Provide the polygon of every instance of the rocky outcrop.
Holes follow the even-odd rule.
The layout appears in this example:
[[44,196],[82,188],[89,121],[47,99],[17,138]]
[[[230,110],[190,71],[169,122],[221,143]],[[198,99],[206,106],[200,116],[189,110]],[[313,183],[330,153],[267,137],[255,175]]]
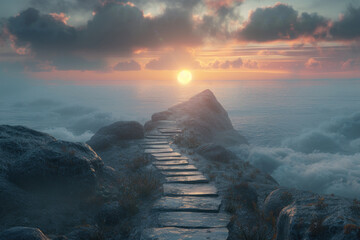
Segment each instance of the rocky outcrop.
[[152,114],[152,120],[145,124],[145,129],[150,130],[156,126],[156,122],[162,120],[175,120],[177,124],[183,131],[183,139],[180,141],[185,141],[190,140],[197,143],[197,145],[209,142],[214,142],[223,145],[243,144],[247,144],[247,140],[234,129],[226,111],[217,100],[213,93],[209,90],[205,90],[191,98],[187,101],[174,106],[163,112]]
[[224,147],[223,146],[210,143],[209,143],[201,146],[196,149],[196,153],[211,161],[222,162],[229,162],[230,159],[234,159],[238,157],[232,152],[228,150]]
[[96,151],[100,150],[100,151],[104,150],[125,140],[141,139],[144,138],[144,130],[143,126],[139,123],[135,121],[120,121],[104,127],[99,130],[95,134],[87,143]]
[[49,240],[42,232],[41,230],[37,228],[21,227],[14,227],[0,233],[0,239],[3,240]]
[[[46,134],[23,127],[17,126],[0,126],[0,162],[2,177],[7,179],[22,189],[29,191],[45,190],[47,191],[71,194],[79,194],[88,193],[95,189],[97,178],[97,174],[101,173],[103,165],[101,158],[86,144],[60,141]],[[7,183],[8,189],[11,189]]]

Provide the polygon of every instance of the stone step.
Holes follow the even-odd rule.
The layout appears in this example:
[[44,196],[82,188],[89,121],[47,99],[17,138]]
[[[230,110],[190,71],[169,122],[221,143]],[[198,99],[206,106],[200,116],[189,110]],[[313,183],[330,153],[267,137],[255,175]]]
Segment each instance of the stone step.
[[216,187],[214,185],[208,184],[191,184],[171,183],[166,183],[164,184],[163,185],[163,194],[166,196],[218,196],[218,192]]
[[159,225],[162,227],[167,227],[190,228],[217,228],[226,227],[230,221],[230,215],[225,213],[214,213],[192,212],[161,212],[158,217]]
[[161,171],[162,174],[168,177],[183,176],[189,176],[202,175],[202,173],[198,171]]
[[181,165],[187,165],[190,163],[186,160],[173,160],[171,161],[157,161],[153,162],[154,165],[163,166]]
[[168,139],[168,137],[163,135],[148,135],[146,136],[145,137],[145,138],[150,139]]
[[228,228],[221,228],[199,229],[186,229],[180,228],[168,227],[166,228],[155,228],[145,229],[142,235],[142,239],[151,240],[226,240],[228,237]]
[[172,153],[173,151],[173,149],[172,148],[156,149],[147,149],[147,147],[144,151],[145,154],[156,153]]
[[160,161],[165,161],[180,160],[189,160],[188,158],[184,156],[179,156],[181,157],[155,157],[155,160]]
[[203,183],[207,183],[209,182],[207,178],[203,175],[197,175],[193,176],[178,176],[166,177],[165,179],[167,183],[181,183],[188,184]]
[[177,152],[174,152],[170,153],[155,153],[151,155],[156,158],[159,157],[180,157],[181,155],[181,154]]
[[155,166],[158,167],[156,168],[162,171],[182,171],[180,172],[187,171],[195,171],[199,170],[193,165],[190,165],[191,164],[187,165],[182,165],[166,166],[157,166],[159,165]]
[[166,144],[162,145],[158,145],[154,144],[155,145],[148,144],[150,145],[144,145],[143,147],[146,149],[163,149],[170,148],[170,145]]
[[195,197],[188,196],[184,197],[163,197],[156,201],[153,207],[153,210],[162,211],[167,211],[171,212],[175,211],[198,212],[210,212],[215,213],[219,212],[220,207],[221,203],[221,199],[212,197]]
[[175,128],[158,128],[159,132],[164,133],[172,133],[176,134],[177,133],[181,133],[182,131],[181,129]]
[[169,144],[169,142],[162,140],[146,140],[142,143],[144,146],[151,145],[160,145]]

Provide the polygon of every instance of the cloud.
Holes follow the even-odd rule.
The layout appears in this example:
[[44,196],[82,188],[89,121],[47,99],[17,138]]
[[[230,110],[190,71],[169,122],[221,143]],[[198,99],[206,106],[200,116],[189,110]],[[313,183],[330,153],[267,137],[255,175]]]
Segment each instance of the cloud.
[[331,28],[330,29],[330,33],[335,39],[339,39],[348,40],[355,39],[360,37],[360,7],[358,8],[352,7],[354,6],[349,6],[349,7],[346,13],[342,16],[340,20],[334,22]]
[[265,42],[279,40],[289,40],[296,39],[302,36],[311,36],[315,38],[323,37],[324,32],[318,33],[316,32],[319,28],[328,26],[328,20],[315,13],[311,14],[307,13],[303,13],[300,15],[290,6],[279,3],[271,7],[259,8],[252,12],[249,18],[245,23],[243,27],[238,34],[238,38],[241,40],[260,42]]
[[175,50],[167,53],[161,56],[160,58],[156,59],[150,60],[145,66],[146,69],[157,70],[177,70],[186,68],[189,69],[198,69],[202,68],[200,62],[195,59],[194,56],[187,51],[182,49],[180,50]]
[[68,128],[62,127],[57,127],[53,128],[47,128],[42,130],[42,131],[51,135],[58,139],[67,141],[78,142],[85,142],[89,140],[89,139],[95,134],[90,131],[87,131],[79,135],[73,135],[75,134],[67,129]]
[[134,60],[129,60],[131,61],[127,61],[119,62],[119,63],[115,65],[113,69],[117,71],[137,71],[141,70],[141,67],[139,63]]
[[254,60],[248,59],[244,60],[243,61],[241,57],[238,58],[232,61],[228,60],[222,62],[218,60],[213,61],[215,62],[211,62],[208,64],[208,68],[213,69],[230,69],[228,68],[237,69],[243,67],[251,69],[257,69],[258,67],[258,62]]
[[342,65],[342,69],[345,70],[359,70],[360,68],[360,58],[353,58],[346,60]]
[[334,118],[322,124],[316,128],[307,130],[295,137],[284,140],[281,147],[246,147],[238,148],[238,154],[249,161],[260,169],[269,173],[283,186],[298,188],[323,193],[329,194],[333,193],[347,197],[356,197],[360,195],[360,182],[359,178],[360,166],[359,160],[360,156],[360,112],[349,116]]
[[126,56],[131,54],[135,50],[141,48],[152,48],[184,46],[194,46],[199,45],[202,41],[202,36],[195,31],[191,12],[181,8],[166,8],[162,14],[152,18],[146,17],[140,9],[130,4],[120,4],[110,3],[97,8],[95,16],[89,21],[85,27],[76,28],[68,25],[64,19],[66,19],[66,15],[42,14],[36,9],[30,8],[22,12],[17,16],[9,18],[6,26],[16,49],[29,49],[32,55],[44,61],[48,61],[60,70],[84,70],[88,69],[95,70],[104,69],[106,65],[102,58],[110,56]]
[[313,58],[311,58],[305,63],[305,67],[309,69],[321,69],[322,67],[322,66],[321,62]]

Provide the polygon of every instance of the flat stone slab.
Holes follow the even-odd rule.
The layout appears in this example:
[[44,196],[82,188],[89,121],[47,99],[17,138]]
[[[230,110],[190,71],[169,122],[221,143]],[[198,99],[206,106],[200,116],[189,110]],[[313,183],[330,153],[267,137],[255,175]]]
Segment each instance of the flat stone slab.
[[173,149],[171,148],[166,148],[162,149],[162,148],[160,149],[145,149],[144,152],[145,154],[156,153],[172,153],[173,151]]
[[180,153],[176,152],[173,152],[169,153],[156,153],[151,155],[156,158],[159,157],[180,157],[181,155]]
[[171,128],[158,128],[159,132],[164,133],[171,133],[175,134],[177,133],[181,133],[182,131],[181,129]]
[[160,165],[166,166],[177,165],[187,165],[190,163],[186,160],[174,160],[170,161],[156,161],[152,164],[157,165],[161,166]]
[[150,139],[146,140],[142,143],[144,146],[149,145],[160,145],[169,144],[169,142],[161,140],[148,140]]
[[162,171],[161,173],[166,176],[168,177],[172,176],[176,177],[174,176],[189,176],[202,175],[202,173],[198,171]]
[[226,228],[230,220],[230,215],[223,213],[214,213],[192,212],[161,212],[158,217],[159,225],[163,227],[169,227],[192,228],[222,228],[220,227]]
[[198,212],[210,212],[215,213],[219,211],[221,203],[221,199],[212,197],[193,197],[187,196],[185,197],[163,197],[156,201],[153,207],[154,210],[171,212],[175,211]]
[[155,157],[155,160],[161,161],[165,161],[178,160],[190,160],[186,157],[182,156],[178,157]]
[[164,184],[163,185],[163,192],[165,196],[218,196],[218,192],[216,187],[214,185],[208,184],[191,184],[171,183],[166,183]]
[[152,145],[153,144],[147,144],[149,145],[144,145],[144,148],[149,149],[165,149],[170,148],[170,145],[166,144],[162,145],[161,144],[157,145],[156,144]]
[[226,240],[228,237],[228,228],[221,228],[199,229],[188,229],[169,227],[167,228],[157,228],[145,229],[142,235],[142,239],[151,240]]
[[156,165],[157,168],[162,171],[197,171],[198,169],[193,165],[180,165],[166,166],[162,166]]
[[209,182],[207,178],[203,175],[197,175],[193,176],[178,176],[166,177],[166,182],[171,183],[182,183],[186,184],[201,183],[207,183]]
[[159,135],[148,135],[144,138],[151,139],[167,139],[168,137],[169,136]]

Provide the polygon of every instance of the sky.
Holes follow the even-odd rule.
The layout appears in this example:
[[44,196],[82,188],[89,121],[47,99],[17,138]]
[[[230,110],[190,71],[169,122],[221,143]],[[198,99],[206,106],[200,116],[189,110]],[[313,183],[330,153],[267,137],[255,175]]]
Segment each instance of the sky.
[[194,79],[201,80],[330,79],[351,79],[360,77],[360,1],[356,0],[289,0],[285,1],[259,0],[137,0],[130,1],[116,0],[2,0],[0,4],[0,84],[5,85],[18,80],[37,79],[48,81],[76,81],[80,83],[113,82],[120,80],[173,80],[181,69],[191,70]]

